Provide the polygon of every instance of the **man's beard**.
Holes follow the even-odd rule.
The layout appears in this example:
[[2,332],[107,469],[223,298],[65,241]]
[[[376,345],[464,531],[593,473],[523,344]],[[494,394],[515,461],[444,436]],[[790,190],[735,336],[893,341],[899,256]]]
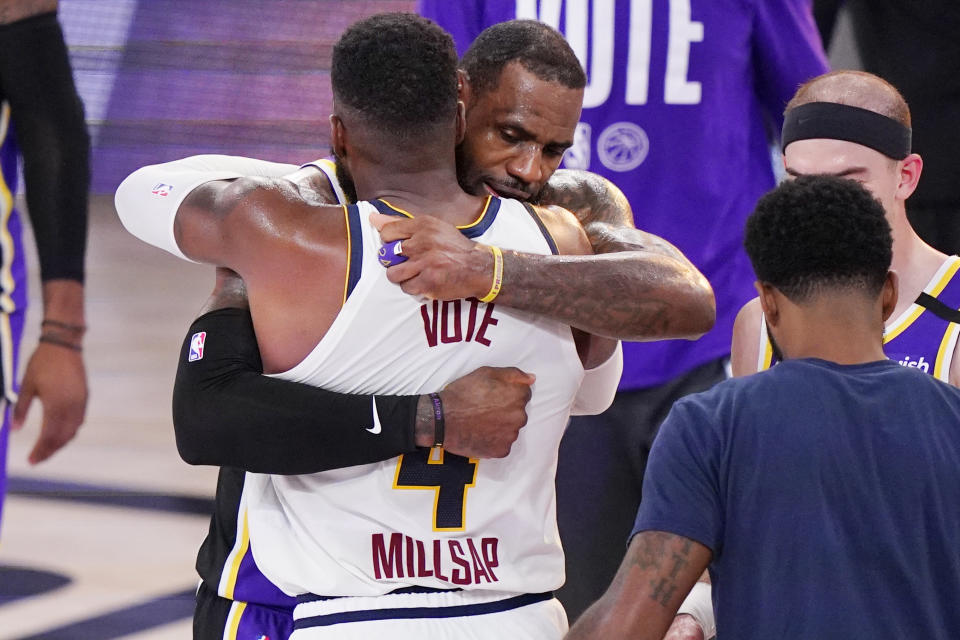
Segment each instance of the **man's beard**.
[[764,325],[766,330],[767,336],[772,350],[773,358],[778,361],[783,361],[784,357],[770,330],[769,325],[765,323]]
[[[489,194],[484,186],[485,182],[483,175],[476,171],[471,172],[472,164],[466,160],[462,151],[462,146],[457,146],[456,151],[456,172],[458,183],[463,190],[468,193],[475,196],[485,196]],[[523,201],[536,205],[540,204],[541,197],[546,187],[546,182],[541,188],[539,192]],[[523,185],[519,184],[509,185],[522,190]],[[471,181],[471,177],[476,179]]]
[[347,198],[349,203],[356,203],[358,200],[355,184],[346,167],[331,149],[331,153],[335,159],[335,174],[342,190]]

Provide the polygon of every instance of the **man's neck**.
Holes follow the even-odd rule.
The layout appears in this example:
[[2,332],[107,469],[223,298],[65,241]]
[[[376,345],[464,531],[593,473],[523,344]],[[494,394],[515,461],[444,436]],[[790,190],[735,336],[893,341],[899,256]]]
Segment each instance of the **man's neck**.
[[947,256],[924,242],[911,227],[907,219],[905,211],[901,209],[897,214],[896,222],[892,226],[894,246],[891,269],[899,275],[898,296],[898,303],[889,320],[894,321],[914,302],[946,260]]
[[[354,176],[358,199],[363,200],[383,199],[394,207],[416,215],[431,215],[456,225],[465,225],[474,221],[485,198],[472,196],[464,192],[457,182],[455,170],[451,167],[412,170],[407,168],[394,170],[390,169],[372,168],[368,171],[358,171]],[[416,167],[415,160],[409,166]]]
[[793,307],[788,318],[784,315],[782,329],[776,333],[777,342],[786,359],[816,358],[842,364],[859,364],[886,359],[883,349],[882,319],[878,309],[875,314],[866,314],[862,300],[840,298],[831,300],[824,300],[819,303]]

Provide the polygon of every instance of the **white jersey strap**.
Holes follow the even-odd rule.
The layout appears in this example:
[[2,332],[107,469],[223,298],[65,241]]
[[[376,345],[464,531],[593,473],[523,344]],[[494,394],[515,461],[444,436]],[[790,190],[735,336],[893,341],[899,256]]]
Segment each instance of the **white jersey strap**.
[[337,199],[337,204],[348,204],[349,201],[342,188],[336,173],[336,165],[334,161],[328,158],[323,158],[304,164],[299,168],[313,167],[321,171],[326,176],[331,187]]

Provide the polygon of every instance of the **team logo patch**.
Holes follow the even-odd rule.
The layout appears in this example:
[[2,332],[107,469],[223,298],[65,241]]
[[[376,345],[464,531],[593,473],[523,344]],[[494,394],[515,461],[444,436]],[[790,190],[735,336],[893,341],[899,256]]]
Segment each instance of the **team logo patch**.
[[189,353],[188,358],[188,362],[192,362],[197,361],[203,358],[206,332],[199,332],[194,334],[191,338]]
[[597,150],[601,163],[610,170],[622,172],[629,171],[640,165],[646,158],[650,148],[649,138],[643,129],[631,122],[618,122],[607,127],[600,136],[597,142]]
[[157,196],[164,197],[168,196],[173,189],[173,185],[166,184],[162,183],[158,183],[152,188],[151,193]]

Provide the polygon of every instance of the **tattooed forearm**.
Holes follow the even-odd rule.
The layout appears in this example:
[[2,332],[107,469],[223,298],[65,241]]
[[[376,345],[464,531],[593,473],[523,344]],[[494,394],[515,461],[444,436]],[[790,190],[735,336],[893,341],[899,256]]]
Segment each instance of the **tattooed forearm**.
[[598,336],[639,341],[672,338],[696,338],[712,326],[715,311],[712,290],[702,275],[671,258],[638,252],[624,252],[599,256],[536,256],[504,251],[504,278],[499,300],[501,304],[557,319],[572,326]]
[[708,548],[683,536],[657,531],[643,531],[633,538],[626,556],[609,588],[600,600],[581,616],[568,635],[568,639],[584,640],[589,638],[651,640],[664,638],[680,604],[710,560],[711,553]]
[[689,589],[689,572],[693,542],[689,539],[669,533],[650,531],[638,534],[630,548],[629,557],[635,566],[649,576],[644,580],[649,590],[645,596],[665,608],[679,606],[679,600],[675,597],[682,588]]
[[540,195],[541,203],[561,206],[574,213],[582,224],[594,253],[603,257],[562,259],[549,257],[541,261],[516,258],[504,265],[504,287],[500,295],[502,303],[562,320],[575,327],[599,336],[640,341],[674,338],[695,338],[711,328],[715,317],[715,303],[709,283],[678,249],[666,240],[634,228],[632,210],[624,194],[608,180],[590,172],[563,170],[555,173]]

